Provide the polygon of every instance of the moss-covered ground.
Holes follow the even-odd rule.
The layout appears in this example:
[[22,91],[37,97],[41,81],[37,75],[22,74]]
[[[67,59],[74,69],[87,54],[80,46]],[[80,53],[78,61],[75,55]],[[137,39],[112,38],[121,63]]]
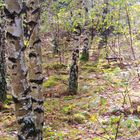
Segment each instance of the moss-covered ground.
[[[68,85],[68,67],[64,65],[43,65],[44,69],[47,67],[50,71],[50,75],[44,71],[44,76],[46,77],[43,84],[44,92],[45,104],[44,102],[45,113],[44,136],[44,140],[117,140],[133,140],[139,136],[140,124],[140,105],[139,101],[140,95],[140,84],[137,77],[136,71],[132,69],[121,69],[118,64],[114,62],[109,66],[107,62],[101,59],[97,63],[90,61],[86,63],[79,62],[79,87],[78,94],[73,96],[69,95],[67,91]],[[14,115],[14,107],[10,95],[8,95],[8,99],[4,107],[0,114],[0,140],[14,140],[17,133],[16,128],[16,123]]]

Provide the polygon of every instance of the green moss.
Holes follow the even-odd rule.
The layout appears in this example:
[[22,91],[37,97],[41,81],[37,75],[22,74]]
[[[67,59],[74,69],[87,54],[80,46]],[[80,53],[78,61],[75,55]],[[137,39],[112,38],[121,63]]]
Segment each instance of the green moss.
[[45,68],[54,70],[58,70],[64,68],[68,67],[67,66],[63,64],[53,63],[51,64],[49,64],[45,66]]
[[60,108],[60,103],[58,99],[55,99],[51,100],[46,100],[44,104],[44,106],[47,110],[47,112],[53,112],[55,110],[59,110]]
[[12,95],[7,95],[7,98],[4,103],[8,105],[12,103],[13,99],[12,100]]
[[95,138],[92,139],[94,140],[103,140],[99,137],[95,137]]
[[83,123],[84,123],[84,122],[86,118],[83,114],[79,113],[78,114],[74,114],[73,118],[74,117],[73,119],[75,119],[73,120],[80,124]]
[[[75,129],[71,129],[69,133],[70,139],[73,140],[77,137],[77,135],[84,133],[82,131],[82,130]],[[78,140],[78,139],[77,138],[77,140]]]
[[76,106],[72,104],[73,105],[65,106],[62,108],[62,112],[65,114],[72,114],[73,108]]
[[43,86],[43,87],[48,88],[58,85],[60,83],[66,82],[67,83],[68,76],[66,75],[58,75],[60,76],[55,75],[54,76],[50,76],[48,80],[44,81]]
[[63,134],[60,130],[60,132],[58,132],[56,136],[59,140],[63,140]]
[[55,139],[59,140],[57,139],[62,140],[63,140],[63,133],[60,131],[55,131],[50,127],[48,127],[44,129],[44,139],[49,140],[47,139],[52,140],[57,140]]
[[51,137],[55,135],[55,134],[51,127],[48,127],[44,129],[44,137]]
[[68,79],[68,75],[61,75],[60,79],[63,80],[67,80]]
[[95,88],[94,93],[101,93],[107,88],[106,85],[104,85],[96,87],[96,90]]
[[48,80],[43,83],[43,87],[50,88],[48,87],[52,87],[58,84],[59,80],[58,77],[54,76],[50,76]]
[[2,136],[1,135],[0,140],[16,140],[16,138],[14,137],[6,136]]
[[87,63],[84,65],[83,63],[82,70],[86,70],[88,72],[95,72],[99,71],[98,64],[96,63]]
[[74,96],[70,96],[72,95],[68,96],[65,96],[64,99],[66,101],[74,99]]
[[89,60],[89,53],[83,53],[80,59],[81,61],[85,62]]
[[86,70],[89,72],[96,72],[97,70],[97,68],[90,66],[85,66],[81,69]]

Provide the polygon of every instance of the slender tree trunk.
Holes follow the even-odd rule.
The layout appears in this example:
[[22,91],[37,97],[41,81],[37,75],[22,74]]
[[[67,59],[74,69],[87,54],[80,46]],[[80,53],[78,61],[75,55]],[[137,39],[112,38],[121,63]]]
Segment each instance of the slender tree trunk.
[[[133,37],[132,30],[130,17],[127,3],[125,3],[125,8],[127,20],[129,29],[130,42],[130,46],[133,58],[134,62],[136,60],[135,49],[134,51],[133,42]],[[139,67],[137,63],[136,65],[137,69],[137,75],[140,82],[140,76],[138,68]]]
[[129,12],[127,4],[125,4],[125,8],[127,20],[129,29],[130,41],[130,45],[133,57],[134,60],[136,60],[135,51],[134,50],[133,43],[133,39],[132,35],[133,37],[132,32],[131,22],[130,19]]
[[[0,101],[3,102],[6,100],[6,74],[5,59],[5,37],[4,26],[4,22],[3,20],[0,24]],[[3,12],[2,8],[0,12],[1,16],[1,20],[4,15]]]
[[18,126],[18,139],[21,140],[36,140],[37,132],[37,130],[35,126],[34,119],[35,117],[32,111],[32,105],[30,93],[30,87],[27,80],[26,75],[27,77],[27,69],[25,65],[24,57],[24,53],[25,47],[23,41],[23,36],[22,19],[22,15],[21,15],[23,7],[22,4],[22,0],[5,0],[5,4],[6,24],[6,34],[7,44],[6,48],[8,52],[7,53],[9,62],[8,66],[9,66],[10,77],[12,86],[12,92],[13,100],[15,104],[15,112],[17,120]]
[[[94,37],[94,29],[95,31],[94,26],[94,19],[92,19],[92,23],[91,32],[91,42],[90,43],[92,44]],[[94,0],[91,0],[91,9],[95,8],[94,7]]]
[[106,29],[107,23],[106,19],[105,21],[107,15],[109,11],[108,9],[109,1],[110,0],[104,0],[105,7],[104,5],[103,12],[102,21],[103,23],[101,31],[101,41],[99,43],[99,49],[103,48],[104,45],[107,49],[108,34],[109,35],[108,31],[110,30]]
[[41,55],[42,57],[41,50],[41,41],[39,37],[39,33],[40,29],[39,30],[40,22],[40,1],[38,0],[27,0],[27,24],[29,36],[29,75],[29,79],[31,87],[31,92],[33,104],[33,111],[36,117],[35,124],[38,131],[38,134],[35,140],[40,140],[44,139],[42,137],[43,126],[44,118],[43,99],[42,86],[43,81],[42,68],[42,60]]
[[70,68],[69,83],[69,94],[72,95],[77,94],[78,86],[78,65],[77,62],[78,64],[77,60],[78,62],[77,58],[78,59],[77,55],[79,55],[79,48],[75,48],[73,51],[72,56],[72,63]]
[[88,3],[87,5],[88,2],[84,0],[83,0],[82,5],[83,9],[84,7],[84,11],[85,15],[84,13],[85,18],[84,16],[85,20],[85,23],[82,35],[83,39],[82,37],[82,45],[83,49],[81,57],[82,62],[83,61],[88,61],[89,59],[89,55],[90,41],[90,34],[89,21],[88,23],[89,18],[89,14]]
[[89,60],[89,56],[90,42],[90,35],[88,27],[88,24],[87,26],[85,25],[83,33],[82,43],[83,49],[82,47],[82,52],[80,60],[84,61],[88,61]]
[[70,68],[69,81],[69,94],[73,95],[77,94],[78,88],[78,66],[79,50],[79,38],[81,34],[81,28],[82,27],[79,26],[75,27],[75,30],[73,34],[74,38],[73,36],[74,42],[74,46],[75,46],[73,50],[72,57],[72,63]]
[[52,45],[53,55],[60,53],[59,52],[58,45],[58,43],[57,39],[54,35],[52,41]]

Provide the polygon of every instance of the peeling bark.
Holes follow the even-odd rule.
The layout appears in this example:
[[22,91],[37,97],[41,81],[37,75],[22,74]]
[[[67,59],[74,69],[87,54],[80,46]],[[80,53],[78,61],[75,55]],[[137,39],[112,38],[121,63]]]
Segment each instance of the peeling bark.
[[13,100],[15,104],[15,112],[17,120],[18,126],[18,139],[21,140],[35,140],[37,134],[37,130],[34,121],[35,117],[32,111],[32,104],[30,92],[30,87],[27,80],[26,75],[27,77],[27,69],[25,65],[24,57],[24,53],[25,47],[23,42],[23,38],[22,19],[22,0],[5,0],[5,5],[6,25],[6,34],[7,46],[6,46],[9,63],[8,65],[10,74],[10,78],[12,87],[12,92]]
[[84,61],[88,61],[89,60],[89,56],[90,42],[90,35],[89,31],[88,26],[85,26],[83,32],[82,45],[83,49],[82,47],[82,52],[80,60]]
[[41,50],[41,41],[39,37],[40,15],[40,1],[38,0],[27,0],[27,4],[26,2],[27,8],[27,17],[26,21],[28,32],[29,50],[29,80],[31,87],[31,93],[33,105],[33,112],[34,112],[36,117],[35,124],[37,128],[38,132],[37,136],[35,140],[41,140],[43,139],[42,136],[44,117],[43,99],[42,86],[43,81],[42,68],[42,60],[41,55],[42,57]]

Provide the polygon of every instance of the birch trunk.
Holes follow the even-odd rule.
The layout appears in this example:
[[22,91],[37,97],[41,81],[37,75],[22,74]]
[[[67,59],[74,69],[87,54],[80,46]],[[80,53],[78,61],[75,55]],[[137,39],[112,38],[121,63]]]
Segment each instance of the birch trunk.
[[22,0],[4,0],[5,4],[6,24],[6,36],[7,46],[6,46],[9,63],[8,65],[9,69],[10,76],[12,88],[12,92],[13,100],[15,104],[15,112],[17,120],[18,126],[18,139],[21,140],[35,140],[37,135],[37,130],[34,121],[35,117],[32,111],[32,105],[30,93],[30,87],[27,80],[26,75],[27,77],[27,71],[24,60],[24,51],[25,49],[23,41],[23,37],[22,20],[22,14],[21,16],[23,6],[22,5]]
[[82,54],[80,59],[83,61],[88,61],[89,59],[89,55],[90,41],[90,32],[89,28],[90,30],[89,25],[89,20],[88,22],[89,18],[89,11],[88,2],[86,0],[82,0],[82,7],[84,11],[84,16],[85,22],[82,34]]
[[39,37],[40,15],[40,1],[38,0],[27,0],[27,26],[28,30],[29,48],[29,79],[31,87],[31,92],[33,104],[33,111],[36,117],[35,124],[38,130],[38,134],[35,140],[39,140],[43,139],[42,136],[43,127],[44,117],[43,100],[42,85],[43,81],[42,68],[42,60],[41,55],[42,57],[41,50],[41,41]]

